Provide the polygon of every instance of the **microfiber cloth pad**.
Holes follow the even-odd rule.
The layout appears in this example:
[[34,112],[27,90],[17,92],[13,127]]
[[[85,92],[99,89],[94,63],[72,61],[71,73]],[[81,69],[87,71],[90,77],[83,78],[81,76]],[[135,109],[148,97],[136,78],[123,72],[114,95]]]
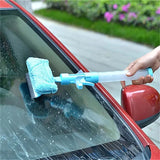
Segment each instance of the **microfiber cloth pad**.
[[56,84],[51,70],[49,66],[49,61],[47,59],[43,59],[39,58],[29,57],[26,61],[27,66],[28,70],[29,77],[31,82],[31,84],[34,94],[34,98],[36,98],[44,94],[48,94],[55,93],[57,92],[58,88]]

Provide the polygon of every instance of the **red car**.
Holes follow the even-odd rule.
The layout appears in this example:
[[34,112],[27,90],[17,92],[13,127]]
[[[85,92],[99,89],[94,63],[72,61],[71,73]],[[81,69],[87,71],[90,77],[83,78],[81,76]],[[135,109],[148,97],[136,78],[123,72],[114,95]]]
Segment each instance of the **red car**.
[[142,130],[141,128],[151,123],[160,116],[160,97],[158,92],[153,88],[145,85],[133,86],[127,86],[122,92],[122,107],[117,102],[106,90],[101,84],[97,84],[93,87],[89,85],[78,91],[74,85],[62,86],[58,85],[59,91],[55,94],[42,96],[36,99],[31,99],[26,80],[26,72],[27,74],[26,59],[29,57],[38,57],[50,60],[50,66],[56,77],[61,73],[76,73],[81,69],[84,73],[88,71],[56,37],[52,34],[32,15],[14,1],[12,0],[0,0],[0,54],[1,58],[0,69],[0,125],[0,156],[2,160],[15,159],[56,159],[60,160],[97,159],[122,159],[126,160],[131,159],[137,160],[160,159],[160,151],[157,147]]

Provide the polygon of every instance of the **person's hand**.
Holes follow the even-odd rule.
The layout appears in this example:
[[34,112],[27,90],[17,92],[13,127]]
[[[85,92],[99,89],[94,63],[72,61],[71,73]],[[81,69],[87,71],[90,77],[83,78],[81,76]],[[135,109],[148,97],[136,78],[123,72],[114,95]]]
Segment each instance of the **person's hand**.
[[[148,67],[152,68],[153,72],[157,70],[160,66],[160,46],[156,48],[151,52],[139,58],[130,64],[126,69],[127,70],[128,70],[127,74],[125,74],[129,77],[134,75],[138,70],[143,69],[150,68]],[[132,81],[132,84],[136,85],[141,84],[149,83],[153,81],[153,77],[152,77],[149,75],[145,76],[147,77],[142,77],[137,80]],[[125,81],[123,81],[121,83],[123,89],[125,86]]]

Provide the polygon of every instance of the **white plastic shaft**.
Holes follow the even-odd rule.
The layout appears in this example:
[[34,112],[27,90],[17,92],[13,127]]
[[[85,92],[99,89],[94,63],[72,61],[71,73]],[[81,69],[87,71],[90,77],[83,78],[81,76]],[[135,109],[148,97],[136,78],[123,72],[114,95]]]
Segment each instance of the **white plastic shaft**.
[[143,76],[145,77],[145,76],[149,75],[147,68],[146,70],[140,70],[135,73],[136,74],[130,77],[126,76],[127,70],[122,71],[106,72],[99,72],[98,75],[99,79],[98,82],[106,82],[121,81],[125,81],[136,80]]

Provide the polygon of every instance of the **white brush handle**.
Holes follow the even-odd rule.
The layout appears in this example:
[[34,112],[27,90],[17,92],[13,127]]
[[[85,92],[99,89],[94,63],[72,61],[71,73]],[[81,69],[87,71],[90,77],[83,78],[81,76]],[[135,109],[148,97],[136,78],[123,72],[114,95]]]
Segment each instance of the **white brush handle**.
[[98,82],[106,82],[121,81],[125,81],[136,80],[143,76],[145,77],[145,76],[149,75],[153,76],[153,72],[150,70],[151,68],[148,69],[140,70],[136,72],[133,76],[130,77],[126,76],[127,70],[122,71],[106,72],[99,72],[98,75],[99,79]]

